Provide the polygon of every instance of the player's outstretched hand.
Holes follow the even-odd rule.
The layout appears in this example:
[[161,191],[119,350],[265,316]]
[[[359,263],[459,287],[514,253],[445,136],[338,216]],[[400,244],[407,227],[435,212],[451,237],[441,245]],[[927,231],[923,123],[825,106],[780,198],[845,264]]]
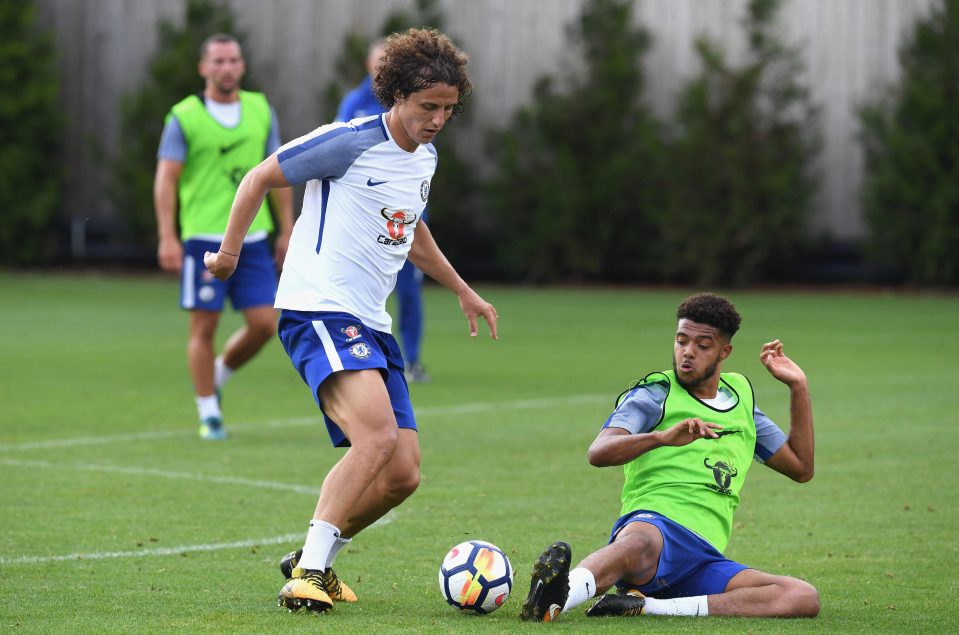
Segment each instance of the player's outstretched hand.
[[207,251],[204,255],[204,263],[207,269],[218,279],[222,281],[227,279],[236,269],[238,260],[238,256],[219,251],[215,253]]
[[669,446],[682,446],[687,445],[700,438],[718,438],[718,434],[714,431],[723,429],[721,425],[715,423],[702,421],[699,417],[686,419],[663,431],[660,438],[663,444]]
[[497,328],[498,313],[493,305],[487,302],[470,288],[466,287],[463,291],[458,294],[458,298],[461,309],[467,318],[469,324],[470,336],[475,337],[478,333],[478,322],[477,318],[481,316],[485,319],[489,327],[491,336],[494,340],[498,339]]
[[806,377],[802,369],[783,353],[783,344],[777,339],[762,346],[759,358],[761,362],[776,379],[790,386],[806,383]]

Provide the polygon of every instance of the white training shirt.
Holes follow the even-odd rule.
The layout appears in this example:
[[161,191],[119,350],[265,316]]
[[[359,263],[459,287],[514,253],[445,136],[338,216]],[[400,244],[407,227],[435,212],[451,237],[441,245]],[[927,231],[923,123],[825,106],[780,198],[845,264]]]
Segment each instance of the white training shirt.
[[391,137],[383,114],[324,126],[281,147],[278,152],[279,167],[290,185],[306,182],[302,212],[296,222],[284,264],[275,303],[276,308],[304,311],[344,311],[354,315],[371,328],[390,333],[392,320],[386,309],[386,301],[395,284],[397,274],[404,264],[413,241],[416,226],[427,204],[430,182],[437,165],[436,151],[431,144],[419,145],[412,154],[399,147]]

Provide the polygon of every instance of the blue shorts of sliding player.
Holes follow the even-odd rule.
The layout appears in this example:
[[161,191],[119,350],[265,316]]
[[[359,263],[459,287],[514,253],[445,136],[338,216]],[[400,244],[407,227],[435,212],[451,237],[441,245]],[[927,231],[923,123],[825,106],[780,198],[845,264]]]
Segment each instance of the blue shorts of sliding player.
[[618,519],[613,528],[610,539],[611,544],[623,527],[634,522],[645,522],[658,528],[663,538],[663,547],[655,575],[649,583],[639,586],[618,582],[617,586],[623,589],[637,589],[645,595],[661,599],[722,593],[733,576],[749,567],[725,558],[720,552],[698,535],[660,514],[644,510],[636,510]]

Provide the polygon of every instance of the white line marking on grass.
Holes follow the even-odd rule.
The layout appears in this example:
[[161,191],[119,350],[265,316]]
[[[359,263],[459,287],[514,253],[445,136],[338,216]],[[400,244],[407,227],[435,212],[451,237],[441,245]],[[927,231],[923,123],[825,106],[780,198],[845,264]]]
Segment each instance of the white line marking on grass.
[[[236,477],[228,477],[136,467],[95,464],[66,464],[32,460],[0,459],[0,464],[15,467],[102,472],[187,480],[288,491],[318,496],[319,489],[296,484]],[[127,551],[80,553],[56,556],[38,556],[0,557],[0,565],[93,560],[113,558],[177,555],[185,553],[221,550],[275,544],[299,540],[304,534],[298,533],[255,540]],[[530,399],[501,402],[482,402],[449,406],[424,407],[417,409],[417,415],[423,417],[465,414],[497,410],[519,410],[598,403],[609,400],[609,395],[590,394],[555,398]],[[172,438],[196,434],[191,430],[172,430],[61,439],[0,445],[0,452],[70,447]],[[320,421],[319,417],[303,417],[283,420],[274,420],[261,424],[241,424],[229,426],[234,430],[268,429],[312,425]],[[390,524],[396,517],[393,510],[369,527],[379,527]]]
[[[612,402],[611,395],[586,394],[555,398],[547,398],[497,402],[481,402],[449,406],[439,406],[415,408],[416,417],[456,415],[497,410],[518,410]],[[106,444],[193,436],[197,433],[192,427],[182,429],[72,438],[5,444],[0,444],[0,452],[11,452]],[[237,431],[293,427],[313,425],[322,421],[319,417],[301,417],[289,419],[272,420],[262,424],[230,424],[228,429]]]
[[110,435],[93,437],[78,437],[66,439],[59,439],[11,444],[0,444],[0,451],[9,451],[43,449],[89,445],[106,444],[119,442],[158,439],[174,437],[183,435],[184,431],[156,431],[150,432]]
[[117,466],[97,464],[68,464],[39,461],[8,459],[0,459],[0,465],[7,465],[17,467],[42,468],[48,468],[60,470],[73,470],[135,475],[187,480],[288,491],[319,496],[319,488],[281,482],[234,477],[207,475],[197,473],[177,472],[150,468]]
[[[0,452],[9,451],[44,449],[106,444],[121,442],[172,438],[196,435],[195,430],[191,427],[187,429],[156,431],[87,437],[81,437],[9,444],[0,444]],[[282,420],[275,420],[269,421],[264,424],[238,424],[229,426],[231,430],[244,430],[268,428],[280,428],[312,425],[319,421],[319,417],[301,417]]]
[[[178,555],[194,552],[204,552],[278,544],[301,541],[304,537],[306,532],[299,532],[266,538],[225,543],[218,543],[147,549],[128,551],[77,553],[55,556],[36,556],[0,557],[0,565],[31,564],[54,562],[93,560],[120,558],[133,558],[137,557]],[[396,517],[395,511],[392,510],[368,527],[367,530],[387,525],[393,522]]]
[[104,559],[178,555],[194,552],[203,552],[252,547],[256,546],[280,544],[302,540],[305,532],[294,533],[255,540],[248,540],[232,542],[145,549],[133,551],[96,552],[88,553],[78,553],[56,556],[25,556],[9,558],[0,556],[0,565],[23,564],[34,564],[51,562],[97,560]]
[[[319,489],[294,484],[234,477],[211,476],[144,468],[86,464],[59,464],[43,461],[30,461],[11,459],[0,459],[0,464],[18,467],[64,469],[150,476],[175,479],[195,480],[214,483],[290,491],[318,496]],[[256,540],[148,549],[135,551],[79,553],[59,556],[40,556],[0,557],[0,565],[17,564],[33,564],[46,562],[154,556],[179,555],[183,553],[219,550],[276,544],[302,539],[305,534],[302,532]],[[392,510],[371,525],[368,529],[385,526],[393,522],[396,517],[396,511]]]

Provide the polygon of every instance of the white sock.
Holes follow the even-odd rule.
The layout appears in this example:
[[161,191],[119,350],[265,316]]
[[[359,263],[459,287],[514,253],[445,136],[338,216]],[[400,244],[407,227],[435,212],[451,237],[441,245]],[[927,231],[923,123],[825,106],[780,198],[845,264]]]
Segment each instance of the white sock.
[[708,616],[708,611],[707,596],[706,595],[696,596],[666,599],[645,598],[645,614],[650,615],[693,616]]
[[330,551],[339,535],[339,530],[333,525],[321,520],[314,519],[310,522],[310,526],[304,546],[302,556],[298,562],[298,566],[304,569],[317,570],[324,570]]
[[340,550],[352,541],[352,539],[348,538],[337,537],[334,543],[330,549],[330,551],[326,561],[325,569],[331,568],[336,557]]
[[196,396],[196,403],[200,420],[202,421],[208,418],[213,417],[219,418],[222,416],[218,400],[215,394],[208,396]]
[[562,612],[566,612],[590,599],[595,595],[596,589],[594,575],[586,568],[578,567],[569,572],[569,594]]
[[223,387],[223,385],[230,379],[236,370],[226,365],[222,356],[217,356],[215,360],[214,369],[214,379],[215,385],[218,389]]

